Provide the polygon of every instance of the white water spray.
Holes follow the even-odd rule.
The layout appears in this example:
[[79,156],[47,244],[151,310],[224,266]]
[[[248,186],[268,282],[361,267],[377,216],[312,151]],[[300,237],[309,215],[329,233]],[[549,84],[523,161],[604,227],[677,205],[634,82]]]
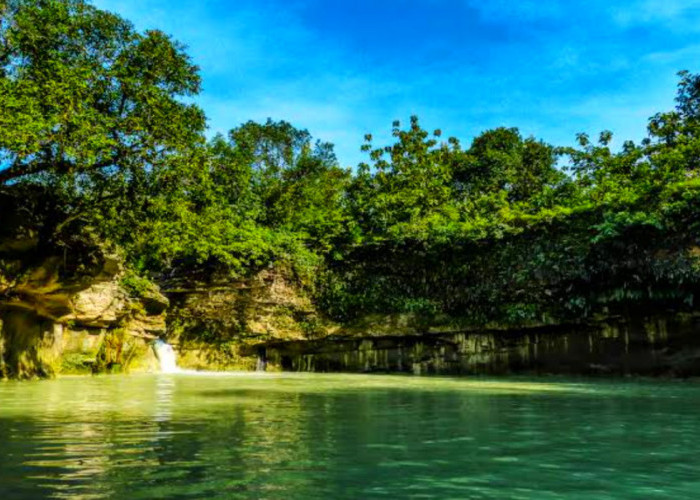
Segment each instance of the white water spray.
[[160,364],[161,373],[178,373],[182,370],[177,366],[176,355],[171,345],[160,339],[156,339],[153,345],[153,349]]
[[240,376],[244,377],[257,376],[272,376],[276,375],[264,372],[266,365],[266,361],[263,354],[258,360],[257,371],[254,376],[251,372],[238,371],[214,372],[200,371],[180,368],[177,364],[176,353],[171,345],[161,339],[157,339],[153,342],[152,347],[160,365],[160,372],[164,374],[177,374],[195,376],[206,376],[210,377],[227,376]]

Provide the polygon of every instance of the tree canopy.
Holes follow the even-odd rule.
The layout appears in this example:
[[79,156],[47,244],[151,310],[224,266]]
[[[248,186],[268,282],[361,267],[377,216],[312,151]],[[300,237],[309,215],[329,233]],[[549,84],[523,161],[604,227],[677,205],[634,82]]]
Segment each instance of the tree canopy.
[[172,155],[182,154],[199,141],[205,124],[203,112],[196,106],[181,99],[196,94],[201,86],[198,70],[182,47],[160,31],[137,32],[129,22],[116,15],[95,8],[80,0],[6,0],[0,6],[0,160],[5,167],[0,173],[0,184],[42,174],[57,176],[76,182],[99,183],[116,177],[132,184],[165,164]]
[[0,0],[0,189],[42,188],[63,204],[57,231],[76,218],[123,249],[133,270],[156,280],[164,274],[197,269],[223,269],[236,278],[279,263],[293,267],[328,315],[347,321],[367,313],[409,313],[467,319],[476,323],[545,321],[549,318],[583,317],[617,308],[694,304],[700,282],[700,76],[681,71],[675,109],[650,117],[647,137],[639,144],[628,141],[613,149],[612,132],[604,131],[595,139],[580,133],[576,147],[552,145],[507,126],[484,131],[467,145],[438,131],[425,131],[416,116],[405,127],[394,121],[391,144],[377,146],[369,133],[365,138],[366,162],[351,170],[338,164],[331,144],[314,139],[309,132],[284,121],[234,123],[229,133],[205,140],[205,114],[191,101],[201,87],[198,72],[183,46],[159,31],[138,32],[128,21],[78,0]]

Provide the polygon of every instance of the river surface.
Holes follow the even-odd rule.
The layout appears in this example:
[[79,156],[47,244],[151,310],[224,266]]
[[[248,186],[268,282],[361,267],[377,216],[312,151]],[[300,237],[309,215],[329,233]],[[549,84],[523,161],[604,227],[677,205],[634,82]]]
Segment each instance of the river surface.
[[179,374],[60,378],[52,381],[0,383],[0,499],[75,498],[278,498],[282,499],[331,498],[502,498],[519,499],[578,498],[700,498],[700,383],[672,381],[614,381],[562,379],[467,379],[390,376],[298,374],[195,375]]

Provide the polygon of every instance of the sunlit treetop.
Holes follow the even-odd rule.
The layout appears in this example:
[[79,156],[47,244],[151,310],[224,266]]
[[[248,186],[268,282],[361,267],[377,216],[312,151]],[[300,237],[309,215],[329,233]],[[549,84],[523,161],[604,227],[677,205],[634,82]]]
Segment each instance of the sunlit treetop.
[[205,124],[204,114],[199,108],[183,99],[196,94],[200,88],[198,69],[191,61],[181,45],[160,31],[137,32],[131,23],[114,14],[97,9],[80,0],[0,0],[0,161],[4,169],[0,171],[0,184],[36,174],[84,175],[98,179],[118,175],[128,180],[162,164],[170,155],[182,153],[200,140]]

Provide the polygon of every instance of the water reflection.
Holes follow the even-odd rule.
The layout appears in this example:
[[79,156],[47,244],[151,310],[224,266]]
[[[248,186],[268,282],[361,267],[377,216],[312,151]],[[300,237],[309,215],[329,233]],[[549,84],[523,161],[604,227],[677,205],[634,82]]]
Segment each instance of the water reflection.
[[552,498],[564,496],[634,498],[677,498],[700,489],[694,445],[700,435],[700,424],[691,410],[700,402],[700,390],[689,384],[539,384],[391,377],[323,376],[258,376],[202,377],[174,375],[158,376],[71,378],[40,383],[0,384],[0,498],[232,498],[362,498],[387,496]]
[[171,420],[172,416],[173,398],[175,392],[176,384],[175,378],[167,376],[161,376],[156,379],[155,388],[155,411],[152,419],[156,422],[165,422]]

